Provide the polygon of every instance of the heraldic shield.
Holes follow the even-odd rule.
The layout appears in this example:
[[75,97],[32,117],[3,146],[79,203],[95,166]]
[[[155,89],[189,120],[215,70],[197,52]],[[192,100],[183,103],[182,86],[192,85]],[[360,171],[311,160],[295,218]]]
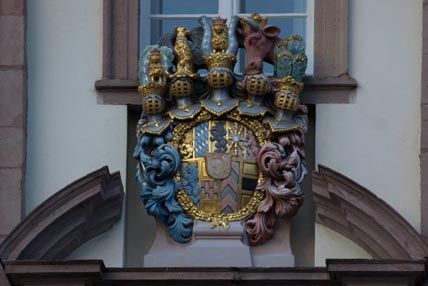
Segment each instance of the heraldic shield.
[[[304,42],[300,36],[293,35],[285,39],[277,38],[281,29],[267,24],[267,18],[254,13],[251,17],[233,17],[227,26],[227,19],[200,17],[200,26],[190,31],[183,27],[176,27],[175,31],[163,35],[158,45],[145,47],[139,65],[139,92],[142,98],[142,115],[137,128],[138,141],[134,156],[138,161],[137,176],[142,192],[141,197],[148,213],[165,224],[170,237],[177,242],[184,243],[191,241],[194,220],[206,221],[214,227],[227,229],[232,221],[243,221],[248,244],[252,246],[259,245],[272,238],[277,217],[292,217],[303,203],[303,193],[299,186],[306,173],[304,162],[304,135],[307,125],[307,108],[299,103],[307,61]],[[247,61],[244,74],[235,73],[234,68],[239,47],[246,48]],[[263,74],[263,60],[274,65],[274,75]]]
[[194,127],[188,126],[188,130],[182,138],[177,140],[177,145],[187,149],[182,152],[188,155],[182,159],[182,166],[180,171],[181,181],[184,185],[190,185],[189,177],[183,173],[191,173],[198,174],[199,207],[201,211],[214,214],[226,214],[235,213],[243,209],[249,202],[254,194],[257,185],[258,169],[256,162],[256,155],[260,148],[253,131],[237,121],[225,120],[210,120],[199,123]]

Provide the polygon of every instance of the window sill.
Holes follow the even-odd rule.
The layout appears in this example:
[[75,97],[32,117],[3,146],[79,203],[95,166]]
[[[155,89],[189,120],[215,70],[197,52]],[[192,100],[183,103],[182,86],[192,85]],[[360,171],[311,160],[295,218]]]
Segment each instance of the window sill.
[[[351,103],[353,102],[354,92],[357,86],[356,80],[347,76],[341,76],[343,77],[331,78],[314,78],[308,77],[304,79],[305,87],[301,100],[303,104],[324,104]],[[95,82],[95,88],[98,92],[98,102],[101,104],[124,105],[140,105],[141,101],[137,92],[138,82],[134,80],[99,80]]]

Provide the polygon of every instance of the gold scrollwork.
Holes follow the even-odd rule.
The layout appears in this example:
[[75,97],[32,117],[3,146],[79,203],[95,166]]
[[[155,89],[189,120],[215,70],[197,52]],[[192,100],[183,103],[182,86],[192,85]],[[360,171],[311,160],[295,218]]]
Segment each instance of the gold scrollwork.
[[173,139],[169,144],[176,148],[178,150],[180,150],[180,145],[182,144],[183,138],[185,138],[186,133],[192,128],[202,122],[207,121],[212,118],[212,115],[205,110],[202,110],[197,116],[197,117],[192,120],[188,121],[184,121],[179,124],[174,128],[173,133]]
[[184,190],[180,190],[177,194],[177,199],[180,204],[188,215],[193,218],[207,222],[211,222],[211,228],[221,226],[225,229],[228,229],[229,225],[227,224],[231,221],[239,221],[243,220],[247,218],[256,212],[258,208],[265,196],[263,192],[255,190],[254,194],[247,204],[243,208],[236,212],[230,213],[213,214],[205,212],[198,208],[191,200]]
[[183,159],[186,159],[191,158],[192,155],[194,150],[193,141],[193,134],[188,132],[184,135],[184,139],[181,144],[179,149],[181,154],[183,155]]
[[[246,205],[241,209],[232,213],[228,213],[214,214],[203,211],[195,205],[193,203],[184,190],[180,190],[177,194],[177,200],[189,216],[196,219],[208,222],[211,222],[211,227],[217,227],[221,226],[227,229],[229,221],[238,221],[243,220],[254,214],[264,198],[264,193],[260,191],[254,191],[253,195]],[[189,143],[186,134],[193,128],[201,123],[209,120],[219,118],[206,111],[203,106],[203,109],[194,120],[181,122],[174,128],[173,135],[173,140],[169,143],[177,149],[180,150],[184,146]],[[241,117],[238,111],[236,109],[226,115],[226,118],[234,122],[238,122],[248,129],[252,131],[260,147],[268,143],[268,139],[266,139],[266,129],[261,122],[256,119],[251,118]],[[262,178],[261,172],[259,173],[259,182]],[[180,180],[179,174],[178,173],[175,179]]]
[[261,147],[269,142],[269,141],[266,137],[266,128],[258,120],[241,117],[238,111],[236,110],[231,113],[227,114],[226,117],[232,121],[238,122],[253,132],[254,136],[255,136],[260,147]]

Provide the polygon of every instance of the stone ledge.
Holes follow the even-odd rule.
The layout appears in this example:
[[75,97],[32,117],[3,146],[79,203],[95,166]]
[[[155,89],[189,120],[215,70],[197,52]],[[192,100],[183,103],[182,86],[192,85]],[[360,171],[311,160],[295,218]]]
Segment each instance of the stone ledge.
[[[302,103],[307,104],[345,103],[353,103],[353,92],[357,86],[356,80],[347,76],[341,76],[343,77],[331,78],[312,78],[308,77],[304,79],[305,89],[302,95]],[[95,82],[95,88],[98,92],[99,104],[128,105],[140,105],[141,101],[137,92],[138,82],[134,80],[103,79]]]
[[350,259],[328,259],[326,267],[298,268],[291,267],[287,268],[106,268],[101,260],[51,261],[3,261],[4,271],[11,285],[69,285],[71,281],[77,285],[107,285],[112,286],[123,285],[366,285],[369,280],[371,285],[388,285],[402,283],[399,285],[424,285],[426,274],[427,261],[423,260],[372,260]]

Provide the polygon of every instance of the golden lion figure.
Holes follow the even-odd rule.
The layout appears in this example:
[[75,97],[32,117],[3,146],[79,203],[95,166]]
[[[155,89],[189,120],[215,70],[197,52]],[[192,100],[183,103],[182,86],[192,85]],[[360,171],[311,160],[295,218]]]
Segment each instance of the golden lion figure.
[[149,78],[151,82],[162,82],[164,73],[162,65],[162,56],[159,50],[155,49],[151,51],[149,61]]

